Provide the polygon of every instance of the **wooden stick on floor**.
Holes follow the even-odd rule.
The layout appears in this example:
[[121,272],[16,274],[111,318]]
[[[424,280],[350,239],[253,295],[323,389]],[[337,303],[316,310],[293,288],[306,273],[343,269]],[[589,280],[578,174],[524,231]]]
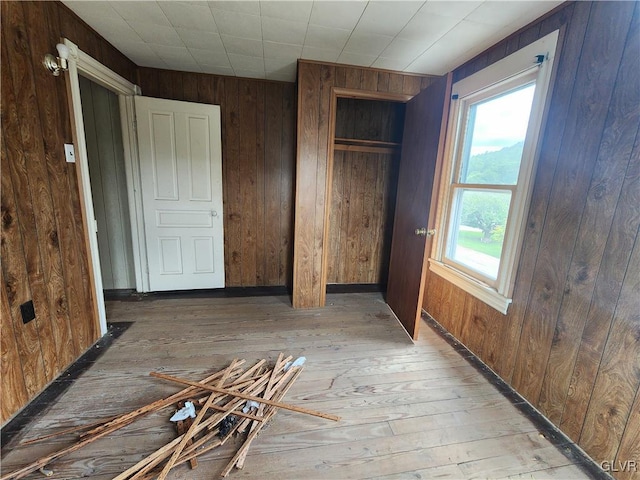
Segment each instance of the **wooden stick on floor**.
[[251,400],[284,409],[310,415],[335,421],[339,421],[340,417],[338,416],[309,409],[302,407],[273,401],[259,397],[245,394],[231,390],[199,384],[199,383],[155,372],[151,372],[150,375],[159,378],[181,384],[196,386],[209,391],[226,394],[247,400]]

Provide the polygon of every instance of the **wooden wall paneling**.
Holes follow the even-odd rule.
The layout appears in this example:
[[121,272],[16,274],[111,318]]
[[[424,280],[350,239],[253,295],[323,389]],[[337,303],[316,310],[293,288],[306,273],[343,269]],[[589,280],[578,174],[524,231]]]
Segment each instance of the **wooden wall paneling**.
[[404,93],[404,75],[397,73],[390,73],[389,76],[388,91],[391,93],[396,93],[400,94]]
[[517,367],[523,381],[527,381],[527,356],[537,350],[537,340],[531,330],[539,328],[537,318],[525,322],[526,311],[533,285],[536,262],[540,249],[541,238],[544,230],[549,200],[564,134],[567,123],[575,79],[591,7],[590,3],[584,2],[577,5],[574,16],[566,30],[563,45],[557,65],[555,80],[537,164],[533,189],[513,296],[509,314],[513,320],[511,336],[517,346],[512,353],[512,372],[508,380],[515,386],[519,383],[515,378]]
[[330,117],[333,99],[332,88],[335,83],[335,65],[321,65],[320,69],[321,81],[319,96],[317,159],[316,181],[318,186],[316,190],[316,209],[314,233],[313,278],[314,297],[319,299],[319,305],[324,305],[326,296],[326,281],[323,275],[323,266],[326,260],[324,249],[326,235],[325,226],[328,222],[327,198],[330,193],[330,174],[328,170],[330,142],[330,127],[334,121]]
[[351,206],[354,195],[351,188],[352,184],[352,167],[350,160],[353,154],[346,152],[341,152],[342,172],[342,207],[341,222],[339,227],[340,237],[340,243],[339,256],[333,260],[337,264],[336,273],[337,271],[336,283],[347,283],[349,262],[346,260],[349,254],[348,233],[351,211]]
[[[595,3],[588,25],[577,74],[584,82],[576,83],[572,93],[572,99],[553,185],[539,254],[537,258],[530,301],[526,316],[529,321],[531,337],[535,343],[535,351],[527,350],[521,351],[514,378],[514,385],[527,398],[537,404],[546,365],[553,343],[557,344],[565,333],[570,338],[574,336],[573,325],[567,325],[562,317],[557,323],[571,257],[567,253],[573,251],[600,140],[604,126],[609,102],[629,25],[633,3],[626,8],[610,3]],[[609,41],[602,41],[602,29],[612,32]],[[598,67],[596,75],[592,66],[597,63]],[[585,116],[585,108],[589,109],[589,114]]]
[[362,221],[363,227],[360,233],[360,253],[358,275],[359,279],[357,283],[375,283],[375,275],[376,271],[373,261],[376,257],[376,253],[379,243],[380,230],[381,224],[375,221],[376,214],[383,206],[374,203],[375,193],[375,189],[377,184],[378,164],[381,161],[378,154],[365,154],[365,174],[363,202],[363,216]]
[[265,213],[265,191],[266,189],[265,180],[265,82],[255,82],[257,90],[256,107],[256,123],[255,127],[256,137],[256,178],[255,182],[256,196],[255,216],[256,218],[256,269],[254,285],[265,285],[267,263],[273,259],[265,255],[265,243],[268,231],[273,225],[266,222]]
[[342,262],[339,261],[341,257],[341,241],[342,231],[341,226],[343,213],[345,209],[344,202],[348,200],[343,197],[344,181],[344,157],[347,152],[339,151],[335,151],[333,165],[331,203],[329,221],[329,241],[327,245],[328,250],[327,255],[328,260],[327,267],[327,283],[332,284],[339,283],[339,269]]
[[[619,480],[630,480],[638,477],[638,472],[637,461],[640,457],[640,387],[636,393],[634,404],[631,409],[625,429],[614,463],[617,469],[622,470],[616,474]],[[636,461],[635,468],[631,468],[630,462]],[[627,464],[627,468],[622,467]]]
[[390,74],[387,72],[378,72],[377,89],[378,92],[389,92],[389,86]]
[[[592,178],[585,204],[559,313],[561,334],[556,333],[544,377],[539,405],[542,412],[555,424],[559,424],[568,391],[579,346],[575,339],[581,338],[592,298],[596,280],[603,256],[608,234],[611,229],[615,211],[640,123],[640,79],[637,74],[640,56],[640,22],[635,22],[634,35],[629,36],[619,69]],[[625,21],[617,24],[622,30]],[[615,22],[621,19],[611,18]]]
[[298,140],[297,144],[296,191],[295,197],[296,201],[295,216],[293,283],[293,307],[298,308],[310,307],[319,304],[319,298],[314,297],[313,282],[313,275],[314,235],[316,208],[315,200],[318,183],[316,178],[318,167],[318,129],[320,77],[320,65],[298,62]]
[[[41,269],[26,269],[40,260],[35,242],[23,242],[24,233],[34,235],[33,221],[34,217],[28,189],[23,190],[28,193],[22,196],[22,202],[16,202],[14,183],[17,177],[13,172],[14,168],[13,163],[19,162],[19,151],[14,148],[17,138],[13,136],[13,122],[7,122],[3,109],[3,138],[1,187],[2,230],[1,245],[3,281],[2,288],[6,295],[10,315],[6,319],[13,322],[14,339],[20,360],[10,367],[15,370],[10,376],[22,375],[29,398],[37,394],[48,381],[39,337],[38,324],[36,320],[23,325],[20,305],[32,299],[36,315],[47,311],[48,305],[42,279]],[[9,83],[6,78],[6,67],[2,72],[2,89],[8,88]],[[20,222],[30,220],[30,225],[25,225]],[[7,335],[3,329],[2,335],[3,339]],[[32,231],[25,231],[28,227],[32,227]],[[18,402],[17,397],[11,403]]]
[[378,91],[378,72],[375,70],[367,69],[363,69],[361,76],[361,83],[359,88],[363,90]]
[[[527,218],[513,295],[513,300],[508,313],[509,319],[504,336],[506,343],[514,346],[505,352],[504,366],[505,378],[508,382],[512,382],[517,357],[523,342],[530,340],[527,334],[523,335],[525,313],[528,303],[533,280],[534,269],[546,216],[549,197],[566,123],[575,76],[591,7],[590,3],[582,2],[570,23],[561,28],[558,41],[556,66],[551,82],[553,89],[549,102],[544,130],[539,151],[531,202]],[[505,54],[509,54],[508,47]]]
[[[60,118],[60,102],[58,98],[66,93],[65,85],[42,68],[42,58],[50,47],[51,39],[56,39],[56,33],[59,29],[53,5],[38,5],[34,3],[23,2],[25,22],[29,25],[28,36],[39,114],[41,122],[44,157],[53,204],[55,239],[51,238],[51,243],[55,244],[54,255],[59,255],[60,263],[52,268],[52,273],[49,277],[50,287],[49,297],[52,317],[52,331],[54,335],[58,365],[58,372],[69,364],[97,337],[92,334],[91,310],[86,310],[82,305],[91,305],[92,300],[88,295],[82,296],[86,292],[82,279],[77,275],[82,272],[75,233],[77,229],[70,195],[66,194],[69,190],[67,167],[63,154],[64,129],[59,128],[67,117]],[[82,319],[74,330],[76,317]],[[42,15],[43,8],[47,16]]]
[[[29,398],[29,394],[26,387],[20,356],[14,330],[13,319],[9,305],[6,289],[1,287],[0,292],[1,297],[0,326],[1,335],[0,336],[0,371],[3,386],[0,399],[0,422],[4,423],[26,404]],[[0,270],[0,284],[5,285],[2,269]]]
[[239,80],[239,97],[240,135],[239,178],[240,182],[242,227],[241,231],[242,259],[241,265],[242,277],[242,285],[255,285],[257,276],[257,233],[258,229],[256,215],[258,198],[256,186],[257,182],[257,136],[255,128],[257,117],[255,106],[258,100],[257,95],[257,87],[255,82]]
[[223,182],[225,242],[225,285],[242,285],[242,197],[240,189],[240,173],[239,169],[240,147],[239,85],[237,81],[227,78],[224,86],[225,100],[225,118],[226,130],[225,143],[223,143]]
[[198,102],[199,95],[198,94],[198,81],[199,75],[196,75],[188,73],[184,73],[182,77],[183,95],[184,101],[191,102]]
[[351,171],[350,175],[351,179],[349,213],[348,223],[346,232],[347,236],[346,250],[346,256],[342,257],[341,261],[346,261],[346,272],[345,283],[357,283],[359,258],[360,254],[359,248],[360,238],[359,234],[363,227],[362,220],[364,205],[364,187],[363,183],[365,164],[366,166],[365,154],[354,152],[347,156],[347,166]]
[[581,431],[598,370],[614,316],[626,269],[620,267],[629,264],[629,258],[634,244],[637,240],[640,223],[640,212],[638,208],[640,199],[640,130],[631,156],[632,160],[625,175],[624,181],[608,236],[593,295],[579,347],[560,426],[567,435],[577,442]]
[[270,83],[265,86],[265,108],[266,116],[264,120],[265,135],[264,176],[265,174],[264,193],[265,226],[264,251],[266,265],[264,279],[264,283],[268,285],[280,285],[280,271],[281,267],[280,248],[281,204],[281,183],[280,179],[283,120],[283,90],[280,84]]
[[293,282],[294,213],[295,191],[294,178],[296,178],[296,157],[297,145],[296,141],[297,123],[297,100],[295,85],[285,85],[283,89],[283,121],[281,163],[280,162],[281,194],[280,275],[280,285],[292,286]]
[[414,95],[418,94],[421,90],[422,77],[417,76],[405,75],[403,81],[403,87],[402,92],[403,94]]
[[[615,459],[634,400],[640,384],[640,323],[638,293],[640,289],[640,242],[636,240],[625,276],[613,323],[609,334],[578,444],[594,459]],[[638,424],[637,419],[633,419],[633,424]]]
[[[75,164],[68,164],[64,159],[63,142],[73,140],[66,82],[61,82],[48,78],[52,90],[45,90],[44,101],[49,112],[55,112],[44,121],[46,136],[45,146],[51,151],[54,160],[47,163],[50,174],[55,209],[58,225],[58,233],[63,261],[62,267],[66,286],[64,304],[58,302],[58,307],[66,309],[68,313],[69,328],[68,333],[75,349],[69,361],[73,360],[91,345],[99,336],[98,320],[95,314],[95,300],[92,293],[92,281],[89,277],[89,254],[86,248],[86,238],[83,225],[80,191]],[[42,51],[47,50],[51,44],[59,40],[61,27],[59,17],[66,7],[54,2],[44,2],[38,5],[44,8],[44,15],[47,19],[49,43],[42,44],[39,54],[34,52],[32,60],[33,68],[38,72],[41,68]],[[103,60],[123,76],[133,78],[134,74],[133,63],[109,45]],[[37,9],[27,8],[27,12],[33,16],[38,15]],[[27,20],[30,25],[37,23]],[[43,102],[41,93],[39,103]]]
[[10,31],[14,41],[7,43],[7,67],[11,73],[16,105],[20,105],[19,121],[22,144],[25,154],[25,162],[28,166],[29,186],[35,213],[37,234],[32,240],[37,242],[44,275],[43,281],[46,291],[48,306],[37,320],[47,380],[51,380],[61,366],[57,357],[58,348],[64,337],[59,328],[63,319],[58,318],[56,304],[59,293],[64,290],[58,235],[46,163],[47,159],[44,149],[42,127],[37,99],[34,72],[29,61],[31,57],[22,3],[16,3],[9,11],[7,16],[3,13],[5,29]]
[[392,155],[374,154],[370,158],[369,167],[372,182],[369,187],[369,195],[366,201],[369,208],[369,217],[370,233],[362,239],[364,244],[370,243],[371,252],[364,270],[367,272],[367,283],[379,284],[386,283],[386,279],[381,275],[384,269],[385,259],[384,255],[385,225],[383,221],[387,204],[384,200],[385,190],[387,186],[385,181],[387,169],[392,160]]

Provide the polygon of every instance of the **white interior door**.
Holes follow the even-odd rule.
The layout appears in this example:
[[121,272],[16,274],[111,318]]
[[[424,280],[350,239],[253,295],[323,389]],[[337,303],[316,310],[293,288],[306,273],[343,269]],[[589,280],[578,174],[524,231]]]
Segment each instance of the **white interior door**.
[[216,106],[135,96],[139,148],[142,195],[150,290],[158,291],[215,288],[224,287],[223,212],[220,106]]

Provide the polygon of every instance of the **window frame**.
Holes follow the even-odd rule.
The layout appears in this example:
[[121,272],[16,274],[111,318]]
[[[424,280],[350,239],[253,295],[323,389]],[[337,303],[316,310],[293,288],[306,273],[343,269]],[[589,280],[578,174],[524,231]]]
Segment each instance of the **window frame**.
[[[557,30],[491,65],[455,83],[452,88],[452,96],[436,215],[436,236],[429,261],[429,269],[505,315],[511,302],[514,285],[533,185],[537,156],[543,121],[551,93],[551,79],[559,32]],[[465,135],[467,105],[471,105],[533,81],[536,85],[517,183],[513,185],[500,185],[500,191],[511,190],[512,194],[507,220],[500,263],[495,281],[446,257],[449,232],[454,212],[456,191],[467,189],[466,185],[473,185],[472,190],[482,190],[482,185],[459,183],[459,176],[462,165],[462,145]]]

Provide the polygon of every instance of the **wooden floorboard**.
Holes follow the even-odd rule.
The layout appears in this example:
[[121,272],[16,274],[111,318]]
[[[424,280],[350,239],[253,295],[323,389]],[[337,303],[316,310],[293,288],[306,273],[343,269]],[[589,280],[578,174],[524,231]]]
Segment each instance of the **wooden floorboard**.
[[[308,358],[303,373],[285,398],[287,402],[341,416],[338,423],[281,410],[253,443],[243,470],[232,471],[230,478],[256,479],[437,478],[591,478],[539,432],[533,422],[526,417],[457,351],[425,324],[415,345],[394,318],[379,293],[328,295],[326,309],[293,310],[287,297],[149,299],[136,302],[115,300],[107,303],[109,322],[134,322],[56,402],[32,420],[3,450],[2,474],[73,442],[72,436],[51,439],[35,445],[19,446],[20,441],[51,433],[62,427],[93,422],[146,404],[176,391],[178,387],[149,376],[150,370],[197,380],[228,365],[233,358],[245,358],[248,364],[263,357],[275,361],[279,352]],[[52,464],[55,479],[89,478],[101,480],[113,477],[174,437],[168,410],[151,415]],[[201,457],[196,471],[182,465],[171,472],[171,479],[215,479],[240,444],[238,440]],[[26,478],[43,478],[40,473]]]

